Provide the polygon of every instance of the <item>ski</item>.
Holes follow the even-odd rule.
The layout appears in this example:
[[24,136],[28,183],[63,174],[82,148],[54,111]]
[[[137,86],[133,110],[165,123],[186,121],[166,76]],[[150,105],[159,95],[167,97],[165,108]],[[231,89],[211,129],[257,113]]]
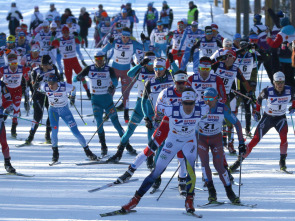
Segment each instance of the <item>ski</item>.
[[57,165],[62,163],[58,161],[54,161],[51,163],[49,163],[49,166],[52,166]]
[[225,202],[222,204],[225,204],[237,206],[243,206],[253,208],[257,206],[257,204],[252,204],[238,203]]
[[110,187],[115,186],[122,184],[133,182],[135,182],[139,180],[140,179],[132,179],[128,180],[126,182],[122,183],[119,182],[118,184],[117,181],[103,185],[103,186],[93,189],[87,191],[90,193],[102,190]]
[[275,170],[282,173],[290,174],[293,174],[293,171],[283,170]]
[[[209,191],[207,190],[202,188],[196,187],[195,186],[195,190],[204,191]],[[175,189],[176,190],[177,189],[178,191],[178,187],[172,187],[169,189]]]
[[30,144],[25,143],[17,145],[14,146],[20,148],[18,147],[30,146],[34,144]]
[[120,215],[127,215],[127,214],[136,212],[136,210],[131,210],[127,212],[128,211],[124,211],[121,209],[119,210],[118,210],[111,212],[100,214],[101,217],[113,216]]
[[159,189],[160,188],[153,188],[150,192],[150,194],[152,194],[156,193]]
[[93,161],[85,163],[76,163],[77,166],[93,165],[100,164],[117,164],[126,165],[130,165],[130,163],[124,162],[119,162],[121,161],[117,162],[107,162],[103,160],[99,160],[97,161]]
[[204,216],[201,214],[197,214],[193,212],[183,212],[184,216],[185,215],[191,216],[197,218],[201,218]]
[[209,202],[205,204],[201,205],[197,205],[197,207],[204,208],[209,207],[213,207],[225,204],[225,202],[213,201],[211,202]]
[[1,173],[0,175],[12,175],[26,177],[34,177],[34,175],[29,175],[16,172],[14,173]]

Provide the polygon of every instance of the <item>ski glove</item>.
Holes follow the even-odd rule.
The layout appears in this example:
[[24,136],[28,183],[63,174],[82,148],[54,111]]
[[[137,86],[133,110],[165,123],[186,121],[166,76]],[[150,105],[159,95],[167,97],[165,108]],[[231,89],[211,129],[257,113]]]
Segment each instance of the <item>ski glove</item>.
[[179,57],[181,57],[182,53],[181,50],[178,50],[177,55]]
[[294,114],[295,112],[295,107],[294,109],[291,105],[289,108],[289,114]]
[[78,81],[77,76],[74,76],[73,78],[73,82],[77,82]]
[[253,116],[255,121],[257,122],[261,119],[261,115],[260,112],[256,111]]
[[115,89],[114,85],[112,85],[108,87],[108,93],[111,95],[113,95],[114,91],[115,93]]
[[153,127],[153,125],[152,120],[151,120],[147,117],[144,118],[145,124],[145,126],[149,129],[151,130]]
[[52,37],[53,35],[55,37],[57,33],[55,32],[57,31],[53,31],[52,33]]
[[140,38],[141,36],[141,41],[144,42],[145,42],[146,38],[144,33],[141,33]]
[[239,155],[244,155],[246,152],[246,148],[245,144],[239,144],[239,148],[238,146],[239,151]]
[[169,52],[168,57],[170,63],[171,65],[174,61],[173,55],[174,54],[170,53]]
[[78,32],[73,32],[73,35],[77,37],[78,37]]
[[149,63],[150,60],[151,62],[151,59],[149,58],[144,58],[140,63],[141,66],[143,66]]
[[113,36],[109,38],[109,42],[111,45],[114,41],[114,37]]

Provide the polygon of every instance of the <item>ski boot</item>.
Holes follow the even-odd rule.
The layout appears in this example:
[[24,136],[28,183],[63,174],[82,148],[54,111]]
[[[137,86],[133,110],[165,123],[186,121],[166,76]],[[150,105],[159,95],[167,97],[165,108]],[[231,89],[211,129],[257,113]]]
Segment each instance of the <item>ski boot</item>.
[[81,64],[82,62],[83,66],[87,67],[88,66],[83,59],[82,61],[81,59]]
[[153,170],[154,166],[154,162],[153,157],[155,156],[152,155],[150,156],[148,156],[146,161],[147,167],[149,170]]
[[126,149],[130,155],[136,156],[137,154],[136,150],[131,146],[129,142],[128,142],[126,146]]
[[88,145],[85,147],[83,147],[84,151],[86,155],[89,159],[94,161],[97,160],[97,156],[94,154],[92,152],[89,148]]
[[186,197],[185,204],[186,211],[189,213],[193,213],[195,211],[194,204],[194,194],[190,193],[188,193]]
[[5,161],[4,166],[7,172],[10,173],[16,173],[16,172],[15,168],[13,168],[10,162],[10,158],[11,160],[10,156],[9,158],[5,158]]
[[216,201],[217,201],[217,197],[216,190],[214,186],[213,181],[209,181],[207,184],[208,191],[209,195],[208,200],[210,203]]
[[159,189],[159,188],[161,184],[161,176],[159,176],[155,181],[153,185],[152,184],[152,188],[156,190]]
[[236,154],[236,150],[234,148],[234,141],[232,138],[232,140],[228,142],[228,149],[230,154]]
[[137,190],[134,196],[129,202],[130,203],[128,203],[123,206],[122,207],[122,211],[126,213],[126,212],[130,212],[131,210],[137,206],[141,198],[141,196],[139,196]]
[[[229,171],[230,173],[234,172],[240,167],[241,163],[241,156],[238,156],[238,158],[235,162],[234,164],[229,167]],[[242,162],[244,160],[243,156],[242,158]]]
[[229,200],[234,204],[239,204],[240,202],[239,196],[238,198],[235,193],[234,193],[232,189],[232,185],[228,185],[230,186],[225,186],[226,194]]
[[101,157],[102,157],[106,156],[108,151],[108,147],[107,147],[105,138],[105,134],[104,132],[100,134],[98,134],[100,143],[101,145]]
[[124,118],[126,125],[129,121],[129,109],[124,109]]
[[124,183],[130,179],[136,170],[137,169],[132,168],[131,165],[128,167],[128,169],[124,174],[117,178],[116,184],[117,183]]
[[12,123],[11,132],[11,137],[16,138],[17,136],[16,130],[17,124],[18,123]]
[[59,156],[59,154],[58,147],[52,147],[53,153],[52,158],[52,162],[58,162]]
[[252,134],[250,128],[245,128],[246,137],[247,136],[250,138],[252,138]]
[[107,163],[112,162],[114,163],[119,162],[122,157],[122,156],[125,146],[120,143],[117,148],[118,148],[118,149],[115,155],[114,155],[108,159],[107,159],[106,163],[107,161]]
[[31,133],[31,132],[30,130],[30,135],[28,137],[25,141],[25,142],[26,145],[30,145],[31,144],[33,139],[34,139],[34,137]]
[[280,157],[279,166],[280,164],[280,170],[285,171],[287,169],[286,164],[286,158],[287,154],[281,154]]
[[181,196],[187,196],[186,183],[186,177],[182,178],[181,179],[178,175],[178,189]]
[[43,143],[48,144],[52,144],[50,135],[51,131],[51,127],[46,127],[45,140],[45,142]]
[[86,90],[86,91],[88,99],[91,100],[91,94],[89,89]]
[[117,105],[116,110],[119,111],[123,111],[124,110],[124,106],[123,102],[118,106]]
[[231,173],[228,167],[229,166],[224,166],[224,167],[228,173],[229,178],[231,182],[232,184],[234,180],[234,178]]

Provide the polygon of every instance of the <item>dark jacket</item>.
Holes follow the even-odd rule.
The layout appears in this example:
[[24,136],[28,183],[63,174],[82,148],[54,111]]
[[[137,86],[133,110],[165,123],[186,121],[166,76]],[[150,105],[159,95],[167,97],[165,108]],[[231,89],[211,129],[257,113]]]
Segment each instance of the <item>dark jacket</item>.
[[23,19],[23,17],[19,10],[16,8],[11,8],[11,11],[9,12],[7,17],[6,20],[9,21],[9,25],[8,25],[10,32],[11,35],[15,35],[15,29],[20,26],[20,19]]
[[80,35],[81,37],[85,37],[88,36],[88,30],[91,26],[91,20],[88,12],[86,12],[82,15],[80,14],[79,18],[78,23],[80,27]]

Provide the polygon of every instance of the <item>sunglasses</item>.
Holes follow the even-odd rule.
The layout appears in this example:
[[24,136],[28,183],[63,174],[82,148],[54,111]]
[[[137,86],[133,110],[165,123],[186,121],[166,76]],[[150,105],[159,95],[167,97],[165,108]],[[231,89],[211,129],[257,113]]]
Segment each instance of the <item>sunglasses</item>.
[[230,54],[228,54],[227,57],[229,58],[233,58],[234,56]]
[[130,38],[130,36],[126,36],[122,35],[122,38]]
[[211,69],[211,67],[206,68],[204,67],[200,67],[198,68],[202,71],[210,71]]
[[103,56],[98,56],[94,58],[96,59],[94,60],[98,60],[96,61],[100,60],[104,60],[106,58]]
[[207,32],[204,34],[208,35],[212,35],[214,33],[212,32]]
[[7,43],[12,44],[16,42],[13,41],[7,41]]
[[19,39],[25,39],[25,36],[19,36]]
[[18,63],[17,62],[13,62],[8,64],[11,66],[18,65]]
[[284,84],[286,82],[284,81],[275,81],[276,84]]
[[153,62],[149,62],[148,65],[153,65]]
[[182,81],[176,81],[175,84],[180,85],[184,85],[188,82]]
[[213,100],[217,97],[204,97],[204,100],[206,101],[210,100],[208,101],[215,101]]
[[193,101],[189,102],[185,101],[182,101],[182,104],[185,105],[194,105],[196,103]]
[[162,67],[159,68],[155,67],[154,67],[154,70],[157,71],[162,71],[166,68]]

